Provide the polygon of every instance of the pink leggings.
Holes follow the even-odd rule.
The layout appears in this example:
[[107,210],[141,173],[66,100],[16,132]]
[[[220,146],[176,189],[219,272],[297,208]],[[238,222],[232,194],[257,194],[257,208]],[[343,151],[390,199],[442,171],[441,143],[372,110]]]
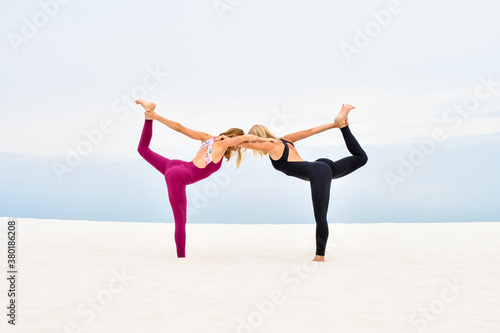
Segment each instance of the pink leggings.
[[169,199],[173,212],[175,224],[175,239],[178,258],[185,257],[185,253],[186,235],[185,228],[187,217],[187,209],[186,186],[206,178],[216,171],[219,170],[222,164],[222,160],[216,164],[212,162],[202,169],[195,166],[193,162],[186,162],[181,160],[169,159],[162,156],[152,151],[149,146],[152,136],[152,120],[145,120],[143,130],[139,144],[138,149],[139,154],[148,162],[164,175],[167,186]]

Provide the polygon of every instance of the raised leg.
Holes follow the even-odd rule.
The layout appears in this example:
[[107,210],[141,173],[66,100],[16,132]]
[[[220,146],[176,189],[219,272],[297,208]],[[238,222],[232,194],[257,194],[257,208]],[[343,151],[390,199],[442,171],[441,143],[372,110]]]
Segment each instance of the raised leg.
[[145,120],[145,122],[142,133],[138,148],[138,151],[141,156],[161,173],[165,174],[167,162],[170,160],[152,151],[149,147],[150,142],[152,137],[152,132],[153,120]]
[[348,126],[346,126],[340,129],[344,138],[347,148],[353,156],[346,157],[341,159],[334,162],[329,159],[323,158],[317,160],[325,163],[330,166],[332,171],[333,179],[336,179],[347,175],[358,169],[367,163],[368,158],[366,154],[352,134]]
[[347,118],[351,110],[355,109],[355,107],[349,104],[343,104],[341,110],[335,118],[334,121],[337,126],[341,131],[348,150],[354,156],[347,157],[334,162],[328,159],[321,159],[317,160],[327,163],[332,169],[333,177],[334,179],[342,177],[354,171],[367,163],[368,157],[357,141],[349,129]]

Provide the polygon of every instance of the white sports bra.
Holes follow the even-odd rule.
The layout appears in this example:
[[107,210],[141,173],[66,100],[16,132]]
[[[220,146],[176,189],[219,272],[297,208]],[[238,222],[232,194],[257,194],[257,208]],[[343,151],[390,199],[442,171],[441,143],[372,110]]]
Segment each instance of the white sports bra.
[[208,146],[206,156],[206,165],[213,161],[212,156],[212,148],[214,141],[215,138],[213,137],[209,140],[205,141],[202,145],[199,150],[201,150],[206,147]]

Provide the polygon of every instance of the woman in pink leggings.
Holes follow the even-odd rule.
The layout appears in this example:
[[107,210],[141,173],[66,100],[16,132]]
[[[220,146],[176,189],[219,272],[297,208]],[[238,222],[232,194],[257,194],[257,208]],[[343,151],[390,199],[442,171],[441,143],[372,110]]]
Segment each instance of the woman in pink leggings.
[[[165,118],[155,113],[156,104],[139,99],[135,102],[145,108],[145,122],[138,148],[139,154],[148,162],[164,175],[167,185],[169,199],[173,212],[175,224],[175,239],[178,258],[185,258],[185,251],[186,237],[185,228],[187,217],[186,213],[187,207],[186,186],[197,182],[208,177],[221,168],[223,156],[228,160],[237,151],[238,156],[237,165],[241,163],[241,150],[237,145],[246,142],[263,142],[267,141],[280,144],[280,140],[262,138],[252,135],[245,135],[241,129],[232,128],[217,137],[201,132],[191,130],[176,122]],[[188,162],[166,158],[152,151],[149,147],[152,136],[152,130],[153,120],[157,120],[174,130],[194,139],[202,141],[202,146],[192,161]]]

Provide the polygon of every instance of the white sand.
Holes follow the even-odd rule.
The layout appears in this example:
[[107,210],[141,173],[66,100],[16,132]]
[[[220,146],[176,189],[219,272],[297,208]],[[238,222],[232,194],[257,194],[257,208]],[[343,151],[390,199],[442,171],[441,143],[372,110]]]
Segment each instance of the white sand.
[[[500,332],[500,223],[408,224],[330,224],[327,262],[318,264],[311,263],[314,252],[314,225],[188,225],[187,259],[176,259],[172,224],[65,221],[19,219],[20,237],[20,268],[18,324],[14,331],[9,325],[8,331],[36,333],[49,332],[190,332],[218,333],[345,332]],[[2,278],[0,298],[3,310],[1,327],[6,327],[7,282]],[[3,238],[0,268],[6,273],[5,237]],[[121,282],[114,277],[124,272],[132,278]],[[7,219],[1,219],[1,233],[5,234]]]

